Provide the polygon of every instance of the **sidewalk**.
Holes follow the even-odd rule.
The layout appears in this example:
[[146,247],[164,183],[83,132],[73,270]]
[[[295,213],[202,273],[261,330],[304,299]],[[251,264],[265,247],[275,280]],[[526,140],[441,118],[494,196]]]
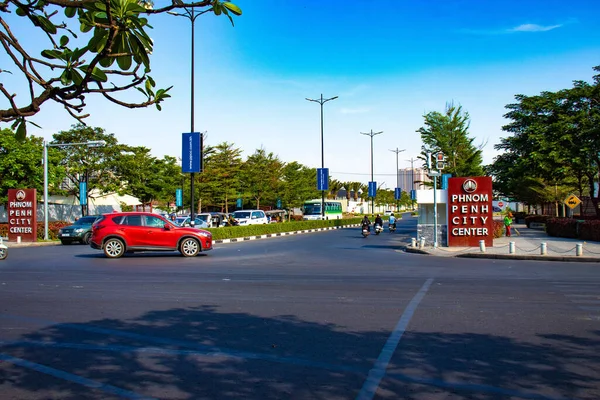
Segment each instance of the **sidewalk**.
[[[548,236],[544,230],[527,228],[525,224],[514,224],[513,236],[494,239],[493,247],[486,246],[483,252],[479,247],[443,247],[433,248],[430,244],[421,249],[410,245],[405,248],[407,252],[427,254],[443,257],[458,257],[504,259],[531,260],[562,261],[595,262],[600,262],[600,242],[588,242],[576,239],[553,237]],[[581,244],[581,255],[577,255],[577,244]],[[514,243],[514,254],[510,253],[511,248],[510,242]],[[542,255],[542,247],[545,243],[546,255]]]

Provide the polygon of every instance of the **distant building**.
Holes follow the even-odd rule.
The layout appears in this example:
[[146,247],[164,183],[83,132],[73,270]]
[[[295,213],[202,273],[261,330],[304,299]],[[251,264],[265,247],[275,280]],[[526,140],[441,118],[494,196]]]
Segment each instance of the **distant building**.
[[417,190],[424,189],[423,183],[427,182],[431,182],[431,178],[429,177],[424,169],[418,168],[410,169],[412,168],[406,168],[398,170],[399,180],[400,186],[402,190],[410,193],[411,190]]

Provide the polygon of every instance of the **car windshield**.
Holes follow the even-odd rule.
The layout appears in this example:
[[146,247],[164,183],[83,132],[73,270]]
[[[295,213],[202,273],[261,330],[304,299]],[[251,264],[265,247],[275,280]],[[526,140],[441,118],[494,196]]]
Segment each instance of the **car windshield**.
[[82,217],[75,221],[73,225],[89,225],[93,224],[97,217],[87,216],[86,217]]
[[205,222],[209,221],[208,220],[208,215],[198,215],[197,217],[196,215],[195,221],[200,220],[204,221]]
[[307,215],[320,215],[321,213],[321,205],[319,204],[305,204],[304,207],[304,214]]
[[233,218],[238,219],[249,219],[251,215],[251,213],[249,212],[239,212],[237,211],[233,213]]

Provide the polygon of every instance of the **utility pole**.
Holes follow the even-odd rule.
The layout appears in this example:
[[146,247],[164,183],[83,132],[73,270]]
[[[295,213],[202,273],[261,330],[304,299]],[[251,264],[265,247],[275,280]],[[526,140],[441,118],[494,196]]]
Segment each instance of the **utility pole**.
[[[414,190],[414,161],[415,161],[413,157],[411,157],[411,159],[405,161],[410,161],[411,165],[411,195]],[[411,202],[412,208],[414,211],[414,199],[413,201],[411,196]]]
[[[383,133],[383,131],[378,132],[374,132],[371,129],[370,133],[365,133],[361,132],[361,134],[365,135],[370,136],[371,140],[371,182],[374,182],[373,169],[373,137],[379,134]],[[372,205],[372,214],[374,214],[374,200],[375,196],[373,196],[371,201]],[[373,193],[374,195],[377,193]],[[374,185],[374,183],[371,184]]]
[[[324,168],[324,146],[323,123],[323,106],[326,102],[337,99],[339,97],[337,96],[327,99],[323,99],[323,95],[321,93],[320,99],[311,99],[307,98],[305,99],[312,102],[316,102],[320,104],[321,116],[321,158],[322,164],[321,169],[323,172]],[[321,207],[321,219],[324,220],[325,218],[325,190],[322,190]],[[324,182],[323,185],[326,186],[328,185],[328,182]],[[329,178],[327,175],[326,179],[328,180]]]
[[[390,151],[395,153],[396,155],[396,170],[397,180],[396,189],[400,189],[399,174],[399,170],[398,157],[399,153],[405,151],[405,149],[400,150],[397,148],[394,150],[390,150]],[[398,198],[396,204],[396,211],[399,212],[399,202],[400,198]]]

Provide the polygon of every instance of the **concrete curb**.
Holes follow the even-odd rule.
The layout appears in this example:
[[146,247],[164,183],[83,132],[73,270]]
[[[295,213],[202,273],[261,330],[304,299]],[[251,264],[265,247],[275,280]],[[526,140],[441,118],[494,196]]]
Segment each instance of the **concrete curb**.
[[497,254],[475,253],[467,253],[463,254],[459,254],[453,257],[462,258],[474,258],[501,259],[524,260],[552,261],[575,262],[600,262],[600,259],[588,257],[580,256],[563,256],[541,255],[523,255]]
[[[563,256],[543,255],[503,254],[479,253],[463,253],[459,254],[451,255],[445,257],[460,258],[494,259],[511,260],[525,260],[548,261],[571,262],[575,262],[600,263],[600,258],[587,257],[583,256]],[[410,253],[429,255],[437,256],[426,250],[411,247],[406,245],[405,252]],[[444,257],[439,255],[437,257]]]
[[34,246],[38,247],[39,246],[46,246],[61,245],[61,241],[36,242],[22,242],[20,243],[4,241],[4,244],[9,248],[31,247]]
[[336,227],[321,228],[306,230],[296,231],[268,234],[255,236],[235,238],[218,240],[213,240],[213,244],[220,244],[233,243],[254,240],[262,239],[279,237],[295,235],[314,232],[318,232],[332,230],[343,229],[347,228],[356,227],[360,225],[346,225],[348,226]]

